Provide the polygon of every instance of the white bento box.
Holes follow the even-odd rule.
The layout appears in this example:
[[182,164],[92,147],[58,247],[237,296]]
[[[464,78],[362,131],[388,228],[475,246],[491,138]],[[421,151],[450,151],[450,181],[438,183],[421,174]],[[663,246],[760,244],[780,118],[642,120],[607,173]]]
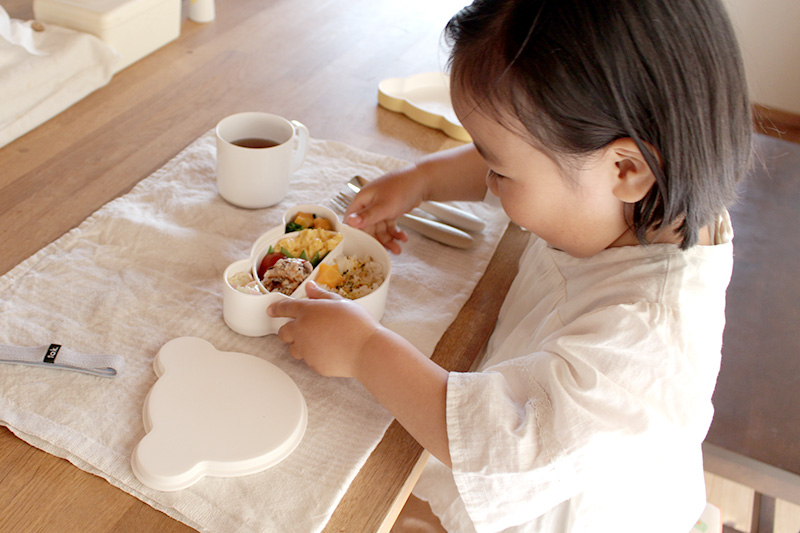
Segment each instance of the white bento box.
[[95,35],[118,52],[121,57],[115,66],[115,72],[120,70],[149,54],[178,37],[180,33],[181,15],[181,0],[33,0],[33,9],[36,20],[45,23],[50,23]]
[[324,207],[315,205],[301,205],[289,209],[284,215],[282,224],[268,231],[258,238],[251,249],[250,257],[230,264],[223,273],[223,317],[226,324],[237,333],[247,336],[263,336],[276,333],[289,319],[269,317],[266,309],[273,303],[285,298],[306,298],[305,286],[309,280],[316,280],[319,270],[318,265],[290,296],[277,292],[250,294],[238,290],[229,281],[233,275],[245,272],[249,273],[257,280],[259,266],[271,247],[284,237],[290,237],[293,233],[286,233],[286,224],[294,219],[299,212],[310,213],[330,220],[333,224],[333,230],[342,234],[342,241],[321,260],[320,264],[334,265],[339,257],[353,256],[363,259],[368,257],[381,266],[383,277],[382,283],[373,292],[353,300],[364,308],[379,321],[384,312],[391,272],[391,261],[385,248],[369,234],[341,223],[334,212]]

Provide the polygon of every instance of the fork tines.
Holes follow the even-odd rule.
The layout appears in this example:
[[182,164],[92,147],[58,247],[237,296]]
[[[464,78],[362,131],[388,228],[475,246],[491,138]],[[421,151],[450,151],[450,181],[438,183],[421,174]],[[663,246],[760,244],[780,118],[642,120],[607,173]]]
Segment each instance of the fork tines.
[[336,196],[332,197],[329,201],[335,209],[344,214],[344,213],[351,202],[353,197],[344,192],[339,192]]

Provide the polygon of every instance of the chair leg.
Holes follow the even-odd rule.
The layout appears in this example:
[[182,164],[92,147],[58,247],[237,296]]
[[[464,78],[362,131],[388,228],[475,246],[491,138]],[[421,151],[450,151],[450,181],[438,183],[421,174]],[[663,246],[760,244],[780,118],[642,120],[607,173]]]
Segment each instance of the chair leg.
[[773,533],[774,529],[775,511],[775,498],[756,492],[754,497],[752,518],[751,533]]

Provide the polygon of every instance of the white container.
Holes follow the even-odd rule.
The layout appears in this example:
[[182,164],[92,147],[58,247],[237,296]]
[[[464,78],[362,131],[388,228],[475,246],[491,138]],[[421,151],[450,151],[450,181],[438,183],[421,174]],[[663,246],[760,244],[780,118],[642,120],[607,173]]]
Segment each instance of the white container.
[[115,68],[117,72],[180,36],[181,0],[33,0],[34,17],[40,22],[50,23],[95,35],[118,52],[121,57]]
[[249,258],[237,261],[229,265],[223,273],[223,319],[232,330],[242,335],[255,337],[276,334],[282,325],[288,322],[289,318],[279,318],[267,316],[267,308],[273,303],[286,298],[306,298],[305,286],[308,281],[316,279],[317,269],[289,296],[276,292],[264,294],[246,294],[233,287],[228,281],[231,275],[243,272],[255,273],[270,246],[285,236],[285,223],[293,219],[299,211],[310,212],[329,219],[333,222],[335,231],[342,233],[343,237],[341,243],[320,262],[332,264],[339,255],[363,257],[368,256],[381,265],[384,276],[383,282],[376,290],[365,296],[352,300],[364,308],[378,321],[382,317],[385,307],[391,273],[391,261],[384,247],[369,234],[341,223],[331,210],[321,206],[311,205],[300,205],[288,210],[284,215],[282,224],[261,235],[252,246]]
[[215,4],[214,0],[190,0],[189,17],[193,21],[201,23],[205,23],[213,21],[215,17]]
[[149,392],[143,405],[143,422],[146,434],[135,447],[131,457],[132,471],[143,484],[160,491],[175,491],[187,488],[205,477],[236,477],[261,472],[279,463],[291,454],[300,443],[306,430],[308,418],[306,403],[302,393],[294,381],[276,366],[258,357],[240,352],[221,352],[205,340],[194,337],[181,337],[167,342],[156,355],[153,366],[158,379]]

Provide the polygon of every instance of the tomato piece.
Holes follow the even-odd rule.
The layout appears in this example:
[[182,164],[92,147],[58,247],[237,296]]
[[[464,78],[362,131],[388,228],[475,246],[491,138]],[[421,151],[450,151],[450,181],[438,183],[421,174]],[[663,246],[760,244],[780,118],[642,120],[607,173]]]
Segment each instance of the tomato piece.
[[273,266],[280,259],[286,257],[280,252],[273,252],[265,255],[261,262],[257,272],[259,279],[263,279],[263,277],[267,270]]

